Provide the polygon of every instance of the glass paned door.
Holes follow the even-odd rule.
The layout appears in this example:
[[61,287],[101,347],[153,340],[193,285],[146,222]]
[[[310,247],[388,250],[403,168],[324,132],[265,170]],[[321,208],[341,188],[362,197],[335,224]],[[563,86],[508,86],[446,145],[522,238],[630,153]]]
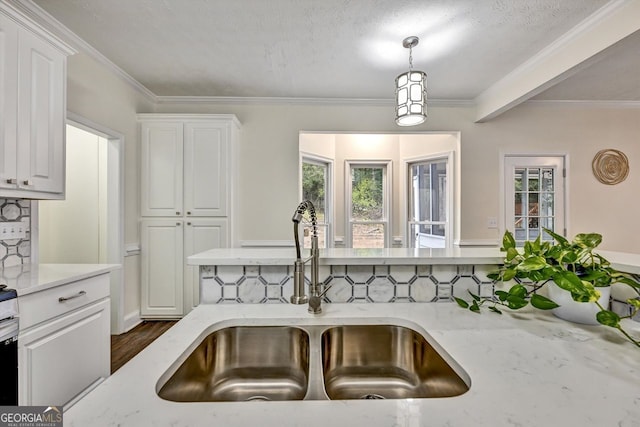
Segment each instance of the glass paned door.
[[408,214],[409,238],[409,246],[416,248],[441,248],[446,247],[447,211],[448,202],[447,197],[447,158],[429,161],[410,163],[408,168],[409,174],[408,180],[409,202]]
[[387,235],[389,225],[387,179],[387,165],[369,164],[349,164],[350,185],[348,187],[348,198],[349,210],[348,215],[350,231],[350,247],[357,248],[382,248],[387,246]]
[[565,235],[564,214],[564,157],[505,157],[505,221],[506,229],[512,232],[516,241],[520,245],[527,240],[535,240],[540,234],[543,240],[552,241],[552,237],[542,230],[546,228],[560,234]]

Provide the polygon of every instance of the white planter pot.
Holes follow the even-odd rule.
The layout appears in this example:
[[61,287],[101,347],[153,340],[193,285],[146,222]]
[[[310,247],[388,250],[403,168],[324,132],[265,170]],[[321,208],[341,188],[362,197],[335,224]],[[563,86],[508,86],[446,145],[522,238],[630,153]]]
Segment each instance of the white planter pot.
[[[552,310],[555,316],[568,321],[584,324],[595,325],[599,324],[596,318],[596,314],[601,310],[595,303],[587,303],[577,302],[573,300],[570,293],[562,289],[552,282],[548,282],[547,286],[550,299],[561,306]],[[597,290],[602,294],[598,301],[602,307],[608,310],[609,306],[611,287],[598,287]]]

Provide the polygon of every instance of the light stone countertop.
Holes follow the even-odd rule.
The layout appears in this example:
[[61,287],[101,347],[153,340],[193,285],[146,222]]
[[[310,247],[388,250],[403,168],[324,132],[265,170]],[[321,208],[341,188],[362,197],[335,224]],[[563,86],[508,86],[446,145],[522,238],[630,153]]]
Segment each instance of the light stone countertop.
[[[464,248],[454,247],[450,248],[417,249],[413,248],[384,248],[374,249],[340,248],[320,249],[320,265],[428,265],[439,264],[501,264],[505,255],[496,248]],[[296,255],[294,248],[234,248],[230,249],[213,249],[188,257],[188,264],[193,265],[293,265]],[[309,256],[309,249],[303,249],[302,253],[303,257]]]
[[[558,320],[551,313],[537,312],[497,315],[487,312],[480,315],[463,310],[453,303],[424,304],[418,303],[394,304],[324,304],[324,314],[315,317],[307,313],[305,306],[257,304],[235,305],[202,305],[198,307],[64,414],[64,425],[77,427],[106,426],[296,426],[405,427],[428,426],[527,426],[640,427],[640,350],[621,338],[615,330],[601,326],[585,326]],[[159,379],[198,342],[212,330],[228,326],[233,318],[259,325],[272,323],[297,325],[357,323],[371,318],[392,322],[395,318],[401,323],[412,322],[429,333],[466,372],[471,380],[471,389],[459,397],[432,399],[195,403],[178,403],[161,400],[156,394]],[[636,336],[640,336],[640,323],[624,322]]]
[[24,264],[0,269],[0,283],[6,284],[8,288],[16,289],[18,296],[22,296],[101,274],[116,270],[120,268],[120,264]]
[[[502,264],[505,254],[497,248],[466,248],[454,247],[439,249],[389,248],[377,249],[332,248],[320,250],[320,265],[423,265],[466,264]],[[295,258],[295,249],[291,248],[231,248],[229,249],[213,249],[192,255],[187,259],[189,265],[293,265]],[[596,250],[596,252],[607,258],[615,269],[635,274],[640,274],[640,254]],[[304,248],[302,257],[308,257],[309,250]]]

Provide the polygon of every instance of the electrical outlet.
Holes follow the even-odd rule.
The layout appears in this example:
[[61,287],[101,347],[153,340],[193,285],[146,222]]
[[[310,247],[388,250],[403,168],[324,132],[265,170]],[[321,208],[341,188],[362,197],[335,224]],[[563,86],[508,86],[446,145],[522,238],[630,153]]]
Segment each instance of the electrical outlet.
[[496,229],[498,228],[498,224],[497,219],[496,217],[488,217],[487,222],[487,227],[490,229]]
[[21,239],[26,237],[26,225],[22,222],[4,222],[0,224],[0,240],[4,240]]

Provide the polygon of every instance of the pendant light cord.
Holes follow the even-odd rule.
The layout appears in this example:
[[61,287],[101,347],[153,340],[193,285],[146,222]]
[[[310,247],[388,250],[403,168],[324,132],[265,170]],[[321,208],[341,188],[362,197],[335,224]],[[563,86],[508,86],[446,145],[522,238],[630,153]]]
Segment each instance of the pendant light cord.
[[412,58],[412,46],[410,46],[409,49],[409,71],[411,71],[413,67]]

